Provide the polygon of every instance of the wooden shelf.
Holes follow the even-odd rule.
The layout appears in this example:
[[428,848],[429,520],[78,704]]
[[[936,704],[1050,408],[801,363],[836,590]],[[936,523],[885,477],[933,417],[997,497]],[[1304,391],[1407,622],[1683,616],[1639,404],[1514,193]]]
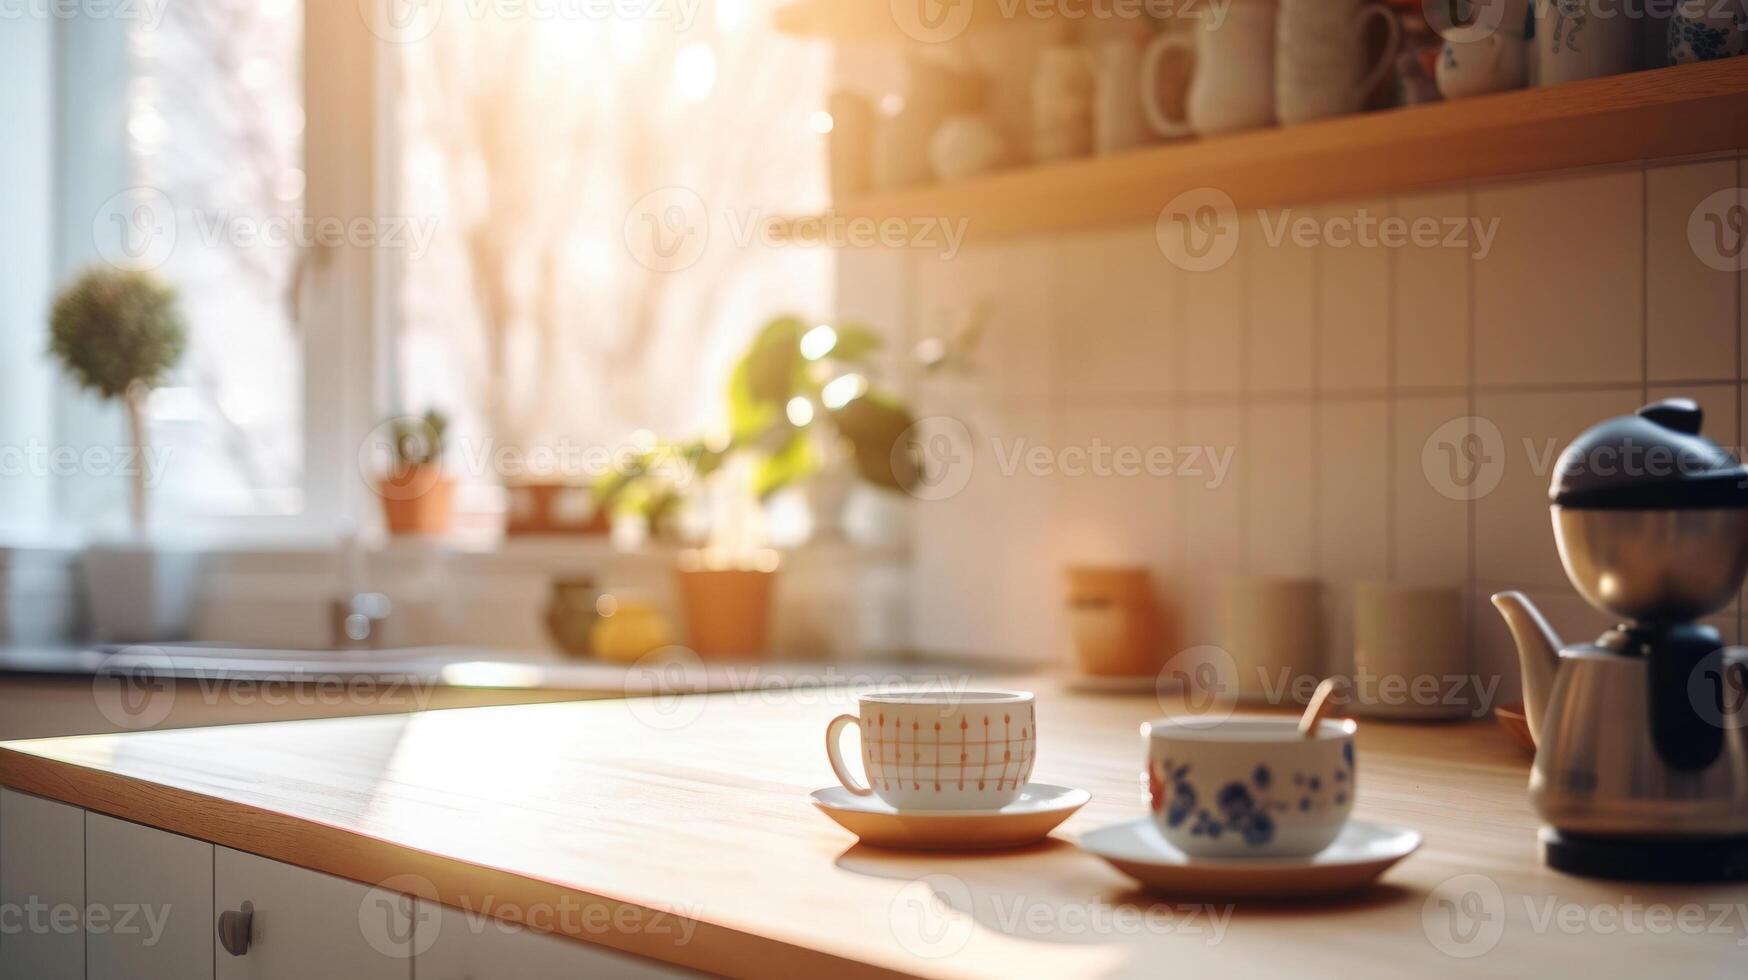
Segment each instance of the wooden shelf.
[[[895,17],[893,5],[889,0],[795,0],[773,12],[773,23],[781,33],[798,36],[824,38],[836,41],[931,41],[931,36],[915,37],[907,35]],[[1004,12],[1003,0],[954,0],[958,3],[973,3],[971,13],[962,30],[978,31],[1002,24],[1033,21],[1025,0],[1004,0],[1011,13]],[[1056,0],[1049,9],[1066,21],[1078,10],[1090,7],[1094,0]],[[951,30],[952,19],[942,21],[944,30]],[[913,5],[920,0],[898,0]]]
[[832,218],[966,218],[968,238],[987,239],[1156,219],[1163,207],[1182,191],[1209,186],[1225,192],[1243,209],[1387,195],[1458,182],[1536,174],[1582,167],[1748,148],[1748,57],[1743,57],[1239,134],[1163,145],[1117,155],[998,172],[966,180],[866,195],[834,203]]

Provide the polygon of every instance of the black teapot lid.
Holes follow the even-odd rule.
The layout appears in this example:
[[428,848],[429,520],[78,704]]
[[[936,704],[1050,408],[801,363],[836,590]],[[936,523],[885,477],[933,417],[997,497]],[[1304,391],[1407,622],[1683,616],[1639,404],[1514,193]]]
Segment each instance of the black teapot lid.
[[1575,509],[1691,509],[1748,507],[1748,471],[1735,456],[1699,434],[1704,413],[1693,399],[1672,398],[1643,407],[1636,414],[1608,420],[1584,432],[1560,455],[1549,492],[1553,506]]

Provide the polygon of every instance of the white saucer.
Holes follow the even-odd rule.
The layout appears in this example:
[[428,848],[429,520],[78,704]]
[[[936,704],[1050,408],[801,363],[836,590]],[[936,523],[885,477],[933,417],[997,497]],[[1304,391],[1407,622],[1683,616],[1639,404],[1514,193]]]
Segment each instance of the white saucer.
[[1415,851],[1422,842],[1422,835],[1410,829],[1350,819],[1335,842],[1318,854],[1297,858],[1266,858],[1192,859],[1163,839],[1151,819],[1144,818],[1091,831],[1080,838],[1080,847],[1102,858],[1152,890],[1209,897],[1234,898],[1277,898],[1353,892],[1370,884],[1392,866]]
[[905,849],[942,850],[976,850],[1018,847],[1041,840],[1091,798],[1087,791],[1037,783],[1027,783],[1015,801],[999,809],[967,810],[896,810],[877,796],[857,796],[837,785],[812,792],[811,801],[819,810],[869,845]]

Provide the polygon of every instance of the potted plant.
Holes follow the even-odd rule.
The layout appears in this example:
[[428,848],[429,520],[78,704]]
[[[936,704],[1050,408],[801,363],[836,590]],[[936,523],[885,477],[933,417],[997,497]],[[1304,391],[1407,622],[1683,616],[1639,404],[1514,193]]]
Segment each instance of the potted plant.
[[391,533],[407,535],[440,535],[449,532],[453,519],[454,480],[444,471],[442,463],[447,447],[448,418],[442,413],[432,408],[422,416],[397,418],[390,421],[393,456],[388,472],[378,479],[377,490],[382,500],[386,527]]
[[146,409],[150,392],[172,372],[187,348],[187,331],[175,288],[148,271],[95,267],[80,274],[59,293],[50,313],[50,352],[82,388],[123,406],[133,460],[128,494],[131,536],[123,541],[95,543],[87,548],[82,564],[98,640],[114,642],[151,642],[186,638],[191,618],[197,563],[193,553],[149,544],[149,517]]
[[778,561],[749,529],[742,502],[762,503],[792,485],[812,490],[816,537],[836,535],[847,492],[858,481],[888,491],[914,490],[920,475],[909,452],[895,451],[915,421],[893,395],[876,390],[870,380],[881,340],[870,328],[854,323],[822,325],[783,315],[766,324],[734,367],[728,383],[728,439],[720,445],[698,442],[659,446],[597,487],[606,503],[643,517],[656,537],[669,533],[682,506],[712,487],[719,491],[711,544],[700,550],[681,553],[677,571],[691,646],[702,656],[752,656],[765,652]]

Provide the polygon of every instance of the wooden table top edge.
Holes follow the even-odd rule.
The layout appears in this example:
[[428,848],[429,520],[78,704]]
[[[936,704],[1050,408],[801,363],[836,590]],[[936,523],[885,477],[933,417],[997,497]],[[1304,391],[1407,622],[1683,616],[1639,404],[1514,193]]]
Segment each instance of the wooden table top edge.
[[[904,972],[734,929],[668,909],[655,908],[559,883],[435,854],[310,819],[31,753],[26,742],[0,743],[0,786],[119,819],[374,887],[414,886],[410,891],[472,916],[483,914],[532,929],[716,975],[747,977],[784,977],[825,974],[854,980],[911,976]],[[583,928],[567,916],[551,930],[534,921],[520,921],[519,910],[568,908],[573,905],[601,910],[594,918],[619,923],[628,917],[643,925],[633,930]],[[693,929],[681,942],[664,942],[655,934],[666,918],[685,919]],[[47,743],[107,736],[73,736],[62,739],[29,740]]]

